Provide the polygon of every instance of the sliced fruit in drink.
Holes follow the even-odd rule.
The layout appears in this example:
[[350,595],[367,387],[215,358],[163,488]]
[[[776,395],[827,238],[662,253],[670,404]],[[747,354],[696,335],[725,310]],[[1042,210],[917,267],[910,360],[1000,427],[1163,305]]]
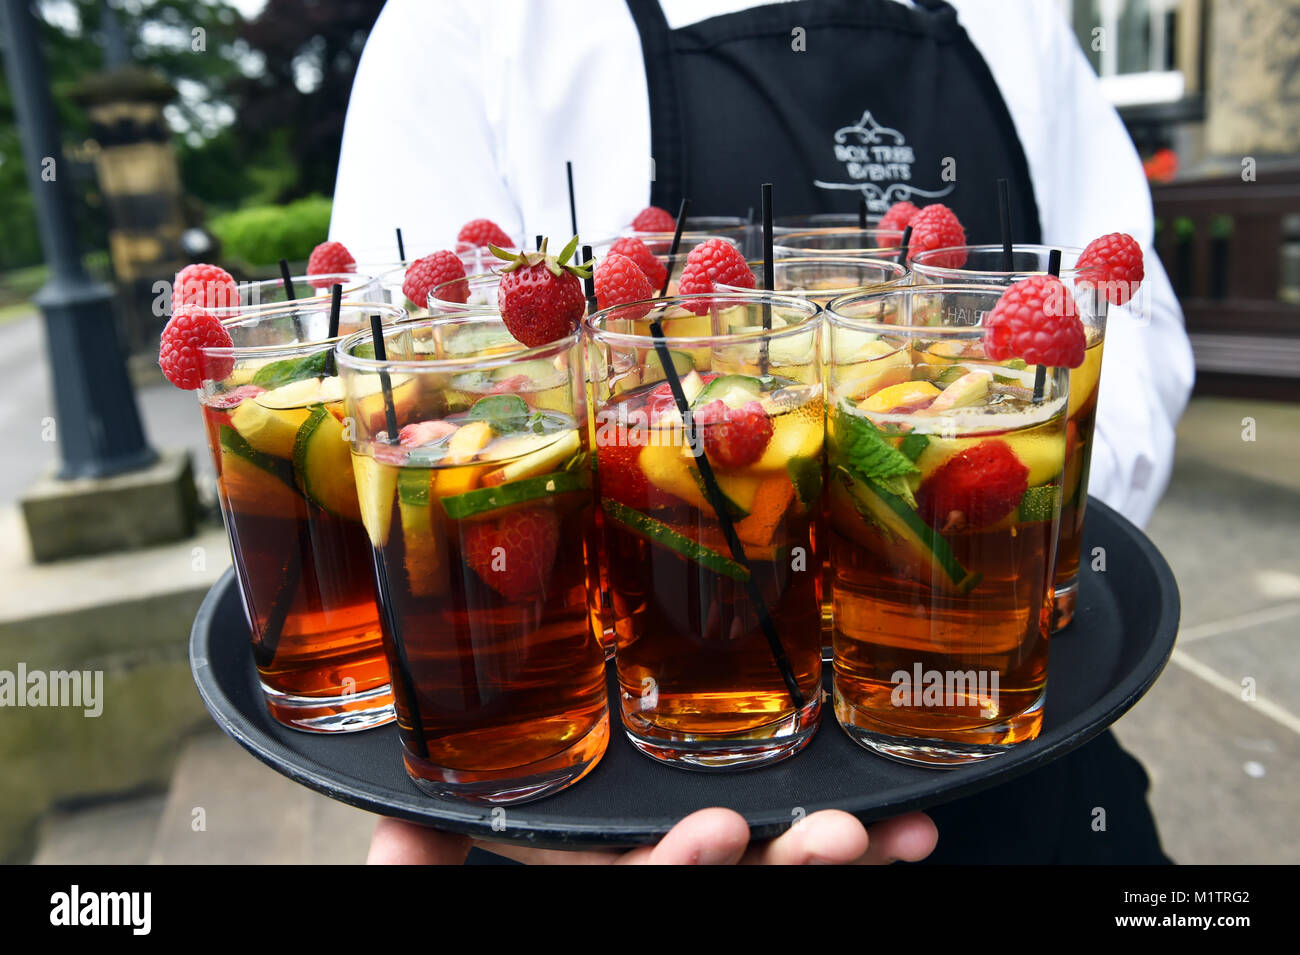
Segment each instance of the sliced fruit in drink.
[[489,421],[477,420],[463,426],[449,440],[446,458],[446,462],[451,465],[466,464],[473,460],[475,456],[492,442],[496,433]]
[[793,457],[789,459],[786,470],[801,508],[805,513],[811,510],[820,497],[823,485],[823,462],[821,456],[815,457]]
[[853,528],[854,520],[842,506],[845,501],[879,533],[874,535],[869,532],[854,536],[913,578],[945,592],[967,594],[979,582],[979,575],[967,572],[958,562],[946,540],[925,522],[907,502],[869,480],[855,480],[840,469],[832,483],[832,520],[837,527]]
[[236,514],[291,517],[299,511],[301,499],[292,486],[292,475],[286,462],[256,450],[234,429],[224,425],[219,431],[221,485],[227,497],[231,511]]
[[749,576],[747,569],[735,561],[706,547],[678,532],[666,524],[611,499],[606,499],[601,502],[605,515],[614,522],[706,568],[736,581],[745,582]]
[[[708,513],[713,511],[703,490],[703,481],[698,468],[687,448],[674,445],[651,445],[642,449],[638,463],[647,480],[656,487]],[[740,519],[748,515],[761,479],[757,476],[746,473],[727,473],[714,470],[714,474],[732,517]]]
[[275,408],[255,400],[242,402],[231,414],[231,424],[241,437],[255,450],[283,459],[291,459],[295,440],[302,425],[310,415],[305,407]]
[[312,403],[330,403],[342,400],[344,395],[341,379],[335,375],[327,378],[308,378],[295,381],[262,393],[255,398],[256,402],[266,408],[278,410],[301,409]]
[[1069,378],[1069,398],[1067,410],[1067,418],[1073,418],[1084,405],[1094,396],[1099,383],[1103,353],[1103,345],[1098,344],[1087,347],[1083,364],[1078,368],[1071,370]]
[[824,423],[819,417],[814,418],[810,415],[792,412],[772,417],[773,433],[762,455],[752,466],[753,470],[760,472],[776,472],[786,470],[789,462],[796,458],[819,458],[824,440]]
[[859,408],[865,411],[879,413],[914,412],[926,407],[940,395],[940,390],[929,381],[915,380],[887,386],[871,394],[860,403]]
[[447,589],[448,575],[444,560],[439,517],[432,506],[435,471],[421,468],[401,468],[396,481],[398,506],[402,528],[406,571],[411,592],[415,597],[426,597],[443,592]]
[[311,407],[308,417],[297,434],[293,451],[294,469],[301,487],[305,494],[322,509],[345,519],[361,520],[356,486],[350,459],[350,445],[344,438],[342,425],[323,405],[317,404]]
[[387,541],[391,522],[395,488],[399,469],[376,460],[368,455],[353,453],[352,462],[362,520],[372,544],[376,547],[383,547]]
[[584,490],[590,485],[582,472],[557,471],[510,482],[499,486],[487,486],[460,494],[441,498],[442,506],[448,517],[457,520],[465,520],[552,495]]
[[547,473],[555,470],[581,449],[581,442],[577,429],[570,429],[561,434],[549,436],[553,439],[545,446],[521,457],[498,469],[491,471],[484,475],[482,482],[485,486],[494,486]]
[[1019,523],[1030,522],[1051,521],[1055,512],[1057,497],[1061,489],[1058,485],[1042,485],[1027,488],[1018,504],[1015,514],[1015,521]]
[[720,400],[730,409],[738,409],[752,401],[759,401],[763,393],[763,384],[761,380],[751,376],[732,374],[717,377],[708,382],[691,402],[692,409],[701,408],[716,400]]
[[957,408],[975,405],[986,398],[993,376],[990,372],[977,370],[963,374],[945,387],[930,403],[922,413],[929,416],[937,415]]
[[780,524],[789,509],[795,493],[793,485],[785,475],[766,478],[761,483],[756,492],[749,516],[735,523],[736,534],[744,544],[765,547],[771,543]]

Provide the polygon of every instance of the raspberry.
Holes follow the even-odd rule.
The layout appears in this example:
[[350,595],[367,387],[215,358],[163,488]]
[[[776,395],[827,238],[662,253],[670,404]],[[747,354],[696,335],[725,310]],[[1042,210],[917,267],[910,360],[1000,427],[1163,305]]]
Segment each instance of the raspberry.
[[465,269],[459,257],[451,251],[438,251],[415,261],[407,268],[402,288],[404,296],[418,308],[427,308],[428,292],[435,287],[449,282],[454,284],[439,289],[439,297],[445,301],[465,303],[469,295],[468,283],[456,280],[465,278]]
[[[902,232],[919,211],[918,207],[907,201],[901,201],[892,205],[878,224],[878,228],[883,231],[895,231]],[[900,244],[898,239],[891,237],[881,237],[881,245],[896,247]]]
[[923,481],[916,494],[919,514],[936,530],[949,532],[992,525],[1006,517],[1019,503],[1027,487],[1029,470],[1004,440],[985,440],[960,452],[942,464]]
[[546,597],[551,571],[555,561],[559,536],[559,525],[555,512],[547,507],[535,507],[506,514],[495,521],[479,521],[462,528],[464,561],[483,582],[508,600],[519,601]]
[[[956,215],[944,204],[933,204],[920,209],[911,219],[912,232],[908,249],[908,262],[921,253],[937,249],[961,246],[966,244],[965,232]],[[959,268],[966,263],[967,254],[963,249],[928,259],[929,264],[944,268]]]
[[604,309],[612,306],[645,301],[644,308],[620,310],[620,318],[631,321],[641,318],[650,311],[651,305],[647,300],[653,298],[654,290],[646,276],[630,258],[617,253],[609,253],[595,269],[594,280],[598,308]]
[[[714,237],[691,249],[677,287],[680,295],[712,293],[715,283],[751,289],[756,285],[753,272],[737,248],[723,239]],[[709,303],[705,298],[683,303],[686,308],[700,316],[708,311]]]
[[165,326],[160,339],[159,365],[165,376],[173,385],[184,390],[197,390],[205,379],[218,380],[226,378],[234,369],[234,356],[204,356],[201,350],[205,348],[230,348],[233,344],[231,337],[216,317],[209,312],[195,306],[182,306]]
[[500,226],[487,218],[472,220],[463,225],[457,236],[457,240],[479,248],[485,247],[490,244],[505,249],[510,249],[515,246],[515,242]]
[[1029,364],[1075,368],[1083,363],[1086,347],[1086,334],[1069,289],[1053,275],[1037,275],[1016,283],[1006,289],[984,321],[984,344],[986,355],[994,361],[1022,358]]
[[334,283],[328,279],[315,279],[311,276],[330,275],[355,271],[355,259],[341,242],[327,241],[316,246],[310,255],[307,266],[308,281],[314,288],[326,288]]
[[709,459],[720,467],[739,468],[753,463],[761,457],[774,431],[772,422],[759,402],[751,401],[738,409],[729,408],[722,400],[715,400],[696,410],[692,416],[701,434],[704,449]]
[[654,254],[648,246],[639,239],[629,236],[618,239],[611,244],[607,254],[618,253],[631,259],[648,279],[653,290],[662,289],[667,276],[667,268]]
[[648,206],[636,215],[631,224],[632,231],[647,233],[674,232],[676,228],[676,220],[674,216],[664,209],[654,206]]
[[223,393],[211,396],[204,403],[209,407],[224,410],[230,410],[239,406],[244,400],[265,392],[265,388],[257,385],[247,384]]
[[1144,278],[1143,254],[1136,240],[1124,233],[1111,233],[1095,239],[1087,245],[1076,263],[1076,287],[1098,287],[1111,304],[1122,305],[1129,301]]
[[186,266],[176,275],[173,288],[172,316],[183,306],[198,306],[202,308],[236,308],[241,304],[238,285],[230,274],[218,266],[199,263]]

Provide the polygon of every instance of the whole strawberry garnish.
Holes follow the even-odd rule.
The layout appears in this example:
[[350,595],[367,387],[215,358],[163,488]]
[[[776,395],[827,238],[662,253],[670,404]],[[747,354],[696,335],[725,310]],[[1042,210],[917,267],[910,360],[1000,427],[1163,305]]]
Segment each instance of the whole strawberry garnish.
[[749,401],[740,408],[731,409],[722,400],[715,400],[694,411],[692,415],[705,452],[711,461],[724,468],[740,468],[753,463],[761,457],[774,431],[771,419],[757,401]]
[[448,251],[438,251],[410,263],[405,274],[402,289],[405,297],[418,308],[427,308],[428,294],[431,289],[444,283],[453,283],[438,290],[441,299],[464,304],[470,295],[468,283],[454,280],[465,278],[466,274],[462,261],[455,253]]
[[1076,288],[1090,287],[1101,291],[1106,300],[1115,305],[1123,305],[1129,301],[1144,278],[1143,254],[1137,241],[1129,235],[1122,233],[1111,233],[1095,239],[1086,246],[1076,263]]
[[328,241],[315,246],[309,258],[307,268],[308,281],[315,288],[325,288],[334,283],[329,279],[314,279],[313,276],[330,275],[355,271],[355,259],[342,243],[335,241]]
[[653,289],[657,290],[663,288],[667,275],[667,268],[644,242],[634,236],[626,236],[611,243],[608,254],[616,253],[626,256],[634,261],[649,281]]
[[228,376],[234,369],[234,356],[212,357],[204,356],[200,350],[207,348],[230,348],[233,344],[232,339],[219,320],[209,312],[196,306],[182,306],[165,326],[160,339],[159,365],[165,377],[176,387],[186,390],[193,390],[200,387],[204,379],[221,380]]
[[[920,209],[909,201],[902,201],[893,204],[879,222],[878,227],[881,231],[893,231],[902,232],[909,225]],[[881,241],[884,246],[899,246],[899,239],[892,237],[882,237]]]
[[1086,347],[1086,333],[1069,288],[1053,275],[1037,275],[1016,283],[1006,289],[984,321],[984,345],[986,356],[997,362],[1020,357],[1029,364],[1075,368],[1083,363]]
[[498,306],[503,322],[516,340],[529,347],[544,345],[569,335],[575,330],[585,310],[586,302],[580,280],[591,276],[591,263],[567,264],[578,244],[578,237],[574,236],[557,257],[546,253],[547,239],[543,239],[540,249],[534,252],[509,252],[495,246],[490,247],[493,254],[509,263],[502,269],[498,289]]
[[511,248],[514,244],[514,240],[499,226],[491,220],[484,218],[472,220],[463,225],[457,236],[458,242],[463,242],[481,248],[493,245],[503,248]]
[[[908,262],[912,261],[919,254],[937,249],[966,245],[965,232],[955,213],[943,204],[932,204],[921,209],[913,216],[908,224],[913,228],[908,250]],[[966,251],[956,250],[927,260],[930,264],[945,268],[959,268],[966,263]]]
[[534,507],[507,514],[494,521],[477,522],[463,527],[463,554],[465,562],[483,582],[508,600],[515,601],[545,597],[557,550],[559,525],[554,512],[547,507]]
[[621,310],[620,317],[627,320],[636,320],[647,314],[652,306],[650,300],[655,292],[646,276],[633,260],[618,253],[609,253],[596,267],[594,273],[594,284],[597,297],[597,305],[600,309],[637,302],[644,302],[644,308]]
[[919,512],[931,527],[944,533],[989,526],[1005,518],[1017,506],[1027,487],[1029,470],[1005,441],[993,439],[983,441],[958,453],[935,470],[922,482],[915,495]]
[[265,392],[265,388],[252,384],[245,384],[226,392],[211,396],[204,401],[207,406],[221,410],[230,410],[239,406],[245,400]]
[[663,209],[655,206],[649,206],[644,209],[632,220],[631,227],[633,231],[654,233],[669,232],[675,232],[676,222],[674,215]]
[[[712,238],[690,250],[678,284],[678,294],[683,295],[712,293],[715,283],[736,287],[752,289],[756,284],[753,271],[737,248],[722,238]],[[708,311],[709,303],[707,299],[697,299],[682,304],[697,315],[701,315]]]
[[228,272],[216,265],[198,263],[186,266],[176,275],[173,287],[172,310],[174,316],[182,306],[192,305],[207,309],[216,308],[237,308],[240,304],[239,286]]

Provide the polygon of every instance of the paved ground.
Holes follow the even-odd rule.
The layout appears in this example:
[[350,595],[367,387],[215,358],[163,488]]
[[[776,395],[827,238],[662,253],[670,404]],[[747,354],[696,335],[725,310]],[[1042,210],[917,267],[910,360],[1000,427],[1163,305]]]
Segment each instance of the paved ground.
[[[1183,616],[1178,648],[1169,667],[1146,698],[1116,726],[1122,742],[1144,761],[1153,779],[1151,798],[1167,851],[1179,862],[1300,862],[1300,652],[1300,407],[1252,401],[1196,399],[1182,423],[1174,479],[1148,530],[1171,564],[1182,591]],[[371,820],[288,783],[224,739],[205,738],[186,748],[169,795],[54,816],[44,825],[40,861],[172,860],[177,861],[341,861],[362,858]],[[0,444],[13,452],[0,476],[0,503],[10,503],[54,456],[52,446],[40,442],[40,420],[49,411],[41,329],[34,319],[0,325],[0,371],[10,397],[0,408]],[[197,466],[210,474],[195,399],[162,384],[140,390],[140,402],[149,435],[158,446],[191,446]],[[284,833],[267,829],[272,820],[234,824],[219,806],[279,806]],[[192,837],[186,821],[201,806],[221,838]],[[1243,440],[1244,418],[1254,419],[1255,441]],[[98,835],[111,832],[116,850],[109,852]]]

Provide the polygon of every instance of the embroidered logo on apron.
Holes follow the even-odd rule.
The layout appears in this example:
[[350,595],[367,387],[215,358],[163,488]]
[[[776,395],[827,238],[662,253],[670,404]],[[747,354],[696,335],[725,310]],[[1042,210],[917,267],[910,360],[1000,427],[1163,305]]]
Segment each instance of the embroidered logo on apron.
[[833,137],[834,156],[844,167],[848,182],[813,181],[815,186],[822,189],[856,191],[863,195],[871,212],[883,213],[896,202],[918,198],[932,201],[948,195],[955,189],[955,181],[939,189],[927,190],[911,184],[916,159],[913,149],[899,130],[880,124],[868,109],[855,124],[838,128]]

